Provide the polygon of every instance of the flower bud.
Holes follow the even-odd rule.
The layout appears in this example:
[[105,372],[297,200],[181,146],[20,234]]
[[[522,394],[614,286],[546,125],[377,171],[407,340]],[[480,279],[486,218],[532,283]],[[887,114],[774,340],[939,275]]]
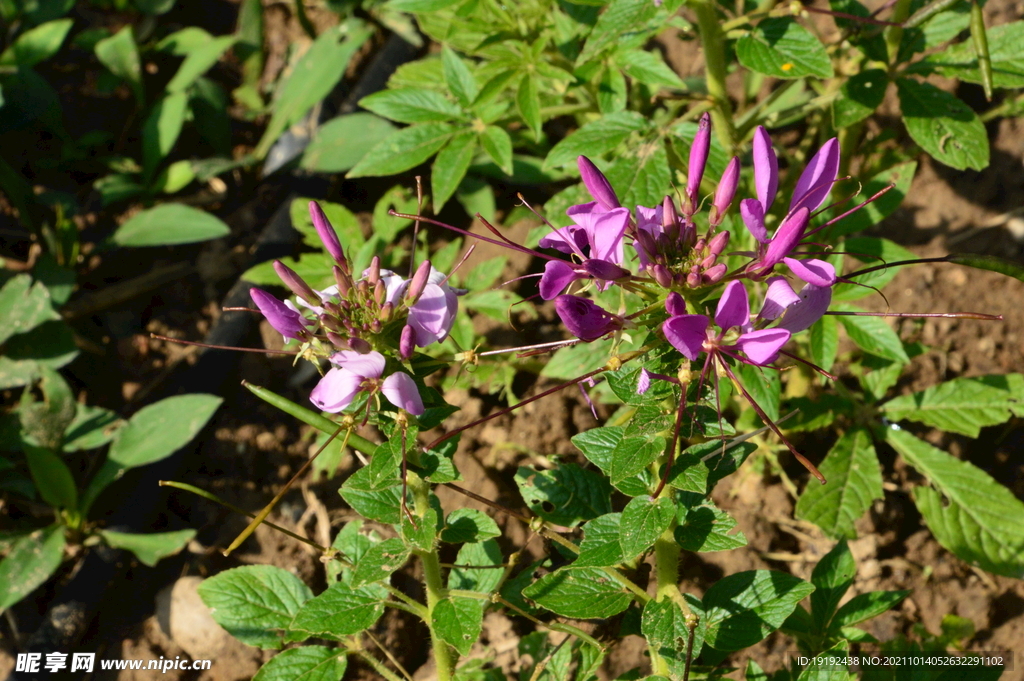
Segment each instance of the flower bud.
[[717,262],[717,256],[714,254],[710,254],[701,261],[699,266],[702,270],[706,270],[714,266]]
[[336,233],[323,211],[317,202],[311,201],[309,204],[309,209],[313,224],[318,235],[332,259],[344,270],[348,272],[348,264],[341,245]]
[[418,267],[412,278],[406,291],[405,299],[410,306],[416,303],[422,294],[428,282],[431,271],[431,265],[429,261],[425,260]]
[[415,348],[415,332],[413,328],[407,324],[402,329],[399,341],[399,352],[400,356],[403,360],[411,357]]
[[322,326],[332,332],[343,332],[344,327],[335,316],[328,314],[323,314],[319,316],[319,320]]
[[685,210],[687,217],[697,210],[700,186],[710,149],[710,141],[711,123],[709,113],[705,112],[700,119],[697,132],[695,136],[690,150],[687,181],[687,193],[688,205]]
[[673,201],[671,197],[666,195],[662,204],[662,225],[664,234],[672,241],[676,241],[679,234],[679,221],[677,212]]
[[690,221],[688,220],[684,222],[680,231],[679,244],[685,250],[692,249],[697,241],[696,226]]
[[306,322],[302,315],[271,295],[257,288],[250,288],[250,294],[257,307],[273,328],[287,338],[300,339],[306,337],[307,333],[305,326]]
[[355,286],[359,300],[364,301],[367,299],[370,291],[369,284],[366,279],[362,279],[356,282]]
[[606,212],[620,207],[620,203],[613,189],[605,176],[587,157],[580,155],[577,160],[581,178],[588,191],[598,204]]
[[281,280],[295,295],[312,305],[321,305],[320,298],[306,282],[295,272],[278,260],[274,260],[273,267]]
[[369,342],[361,338],[353,337],[348,339],[348,343],[352,350],[362,354],[366,354],[372,351],[372,347]]
[[348,339],[329,330],[326,335],[329,341],[338,349],[350,349],[349,343]]
[[686,314],[686,306],[685,299],[677,292],[674,291],[669,293],[668,297],[666,298],[665,305],[666,309],[671,316],[677,316]]
[[649,260],[654,259],[658,252],[656,240],[648,231],[641,229],[637,229],[636,239],[643,254]]
[[393,313],[394,304],[389,301],[384,303],[381,308],[378,317],[383,323],[389,321]]
[[380,279],[380,274],[381,270],[380,265],[380,260],[379,256],[374,256],[371,260],[370,264],[364,276],[370,285],[375,285]]
[[686,281],[688,287],[692,288],[696,288],[700,287],[701,283],[701,277],[698,273],[691,272],[687,274]]
[[386,286],[382,280],[378,279],[374,287],[373,293],[374,301],[379,305],[384,302],[386,295]]
[[556,311],[568,330],[579,339],[586,341],[592,341],[621,328],[623,323],[622,318],[607,312],[588,299],[577,296],[563,294],[556,297],[554,301]]
[[738,157],[733,157],[723,174],[715,193],[710,215],[710,225],[715,226],[719,225],[732,202],[737,188],[740,172],[740,163]]
[[382,331],[382,326],[381,322],[377,319],[372,319],[369,325],[369,329],[373,334],[378,334]]
[[672,279],[671,274],[665,266],[661,264],[656,264],[651,269],[651,274],[657,283],[664,288],[669,288],[672,283]]
[[729,243],[730,234],[728,230],[717,233],[711,240],[708,245],[708,253],[715,256],[721,255]]
[[724,263],[720,263],[705,271],[705,272],[702,278],[703,283],[708,284],[714,284],[721,280],[727,272],[727,265]]
[[707,242],[705,238],[701,238],[696,241],[693,250],[700,254],[704,252],[707,245]]
[[336,265],[332,267],[332,271],[336,285],[338,289],[339,298],[346,298],[352,286],[352,279],[338,266]]

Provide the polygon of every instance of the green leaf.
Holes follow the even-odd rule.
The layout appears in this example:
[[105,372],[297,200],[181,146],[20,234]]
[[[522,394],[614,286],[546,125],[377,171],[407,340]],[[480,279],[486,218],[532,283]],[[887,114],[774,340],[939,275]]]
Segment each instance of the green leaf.
[[[689,451],[695,448],[691,447],[676,458],[669,474],[667,484],[679,490],[701,494],[710,493],[708,482],[710,472],[707,466],[702,460],[702,455]],[[720,449],[719,443],[715,442],[715,449]],[[705,452],[706,447],[700,449]]]
[[577,66],[584,64],[606,49],[617,45],[624,33],[636,31],[654,18],[658,11],[654,3],[643,0],[613,0],[599,17],[576,61]]
[[611,483],[616,486],[643,471],[661,455],[665,452],[667,441],[661,437],[656,437],[649,441],[640,437],[626,437],[618,443],[613,452],[607,470]]
[[63,558],[65,539],[63,526],[56,524],[13,541],[7,554],[0,562],[0,611],[5,610],[31,593],[48,579],[59,567]]
[[415,525],[404,513],[402,518],[401,529],[402,541],[407,548],[414,551],[433,551],[436,547],[435,542],[437,537],[439,512],[433,508],[428,508],[425,514],[421,517],[417,517]]
[[388,8],[397,11],[414,13],[425,12],[432,12],[444,9],[464,0],[392,0],[388,4]]
[[355,588],[342,582],[337,582],[329,587],[325,592],[305,603],[295,615],[290,627],[306,632],[337,637],[356,634],[372,626],[379,618],[383,612],[387,592],[381,585],[373,584]]
[[139,247],[173,245],[205,241],[225,236],[231,232],[225,223],[210,213],[180,203],[166,203],[136,214],[120,226],[111,238],[120,246]]
[[885,430],[885,439],[912,466],[925,476],[936,488],[916,487],[913,491],[915,501],[929,527],[941,545],[961,558],[990,572],[1019,579],[1024,578],[1024,504],[1008,490],[971,463],[959,460],[904,431],[890,428]]
[[729,514],[719,508],[701,493],[697,498],[700,502],[689,507],[681,505],[678,510],[679,522],[673,533],[677,543],[686,550],[696,552],[711,552],[738,548],[746,545],[747,541],[743,532],[732,532],[738,524]]
[[779,410],[781,398],[781,379],[778,371],[770,369],[766,370],[756,366],[739,362],[734,370],[741,384],[770,419],[776,422],[779,418]]
[[665,146],[659,139],[639,145],[634,153],[621,157],[608,169],[607,177],[617,192],[623,205],[633,205],[656,206],[661,202],[670,188],[671,178]]
[[671,498],[663,497],[656,500],[647,495],[631,499],[623,510],[620,523],[620,543],[623,555],[627,560],[631,560],[651,547],[654,543],[674,521],[676,513],[675,504]]
[[227,35],[215,38],[190,51],[166,87],[168,93],[183,92],[191,86],[218,61],[223,54],[238,41],[238,37],[233,35]]
[[170,164],[161,171],[154,179],[151,184],[151,191],[167,194],[172,194],[176,193],[192,182],[196,177],[191,161],[181,160]]
[[[986,29],[989,54],[992,70],[992,85],[1001,88],[1024,88],[1024,27],[1024,22],[1019,20]],[[979,67],[977,53],[971,41],[966,41],[929,56],[924,60],[927,64],[935,67],[944,75],[975,83],[983,83],[983,78]]]
[[305,151],[301,161],[301,167],[315,172],[336,173],[347,171],[354,167],[366,154],[371,148],[393,133],[397,129],[386,120],[370,113],[361,112],[339,116],[329,121],[318,129],[312,141]]
[[830,371],[835,361],[837,355],[839,338],[837,317],[825,315],[811,326],[809,340],[812,361],[823,370]]
[[39,386],[44,400],[36,401],[31,391],[23,393],[17,411],[21,426],[21,439],[28,443],[56,451],[61,447],[65,430],[74,419],[76,404],[71,388],[59,373],[50,367],[39,366],[40,379]]
[[347,668],[347,655],[346,650],[314,645],[307,645],[283,651],[272,658],[262,666],[253,678],[253,681],[339,681],[343,676]]
[[108,455],[109,459],[125,468],[132,468],[162,460],[191,441],[206,424],[222,402],[222,398],[204,394],[192,394],[171,397],[145,407],[137,412],[118,433]]
[[480,637],[482,630],[482,622],[486,601],[470,598],[453,596],[443,599],[436,604],[431,615],[432,627],[435,634],[455,648],[462,655],[468,655],[474,644]]
[[438,153],[431,170],[431,181],[433,200],[432,207],[435,212],[440,211],[456,189],[464,177],[476,152],[477,136],[471,132],[463,132],[452,137],[445,147]]
[[799,602],[814,590],[813,585],[791,575],[776,571],[759,570],[738,573],[724,577],[709,588],[702,599],[705,613],[702,623],[705,629],[705,642],[719,651],[737,651],[755,644],[780,627]]
[[375,485],[370,475],[370,467],[365,467],[360,469],[346,480],[340,491],[342,498],[361,516],[388,524],[398,524],[401,520],[401,485],[390,481],[384,486]]
[[118,532],[100,529],[99,533],[110,547],[129,550],[145,565],[152,567],[162,558],[178,553],[195,535],[197,531],[193,529],[147,534],[138,534]]
[[410,551],[400,538],[391,538],[374,545],[361,557],[355,567],[351,583],[351,587],[359,587],[365,584],[382,581],[388,579],[392,573],[401,568],[409,558]]
[[35,486],[43,500],[52,507],[76,510],[78,505],[78,495],[74,479],[69,469],[62,459],[53,451],[44,447],[40,447],[24,444],[23,451]]
[[547,521],[559,525],[570,527],[579,523],[611,512],[611,488],[606,478],[592,471],[583,469],[569,462],[551,470],[540,471],[520,466],[515,476],[515,481],[523,498],[530,510]]
[[632,595],[600,568],[580,568],[566,567],[545,575],[523,590],[523,595],[545,608],[559,615],[579,619],[604,618],[613,616],[625,610],[632,600]]
[[535,140],[539,140],[541,132],[542,121],[540,107],[540,102],[536,79],[533,75],[528,73],[521,80],[516,97],[517,108],[524,122],[533,131]]
[[840,601],[853,583],[856,572],[856,563],[845,540],[840,540],[818,563],[814,568],[810,582],[815,586],[815,590],[811,595],[811,616],[816,632],[823,633],[827,632]]
[[449,139],[455,130],[451,125],[443,123],[425,123],[398,130],[374,146],[346,176],[350,178],[369,176],[381,176],[397,174],[421,164],[441,148]]
[[981,170],[989,165],[989,141],[983,123],[968,105],[955,96],[932,85],[905,78],[900,78],[896,80],[903,118],[909,134],[923,149],[943,164],[959,170],[969,168]]
[[488,593],[494,590],[501,582],[503,571],[495,566],[504,566],[505,560],[500,547],[494,539],[488,539],[481,542],[465,544],[459,551],[455,563],[461,566],[481,566],[480,568],[464,567],[453,568],[449,574],[448,583],[448,588]]
[[99,407],[78,404],[75,417],[68,426],[64,434],[64,442],[61,448],[63,452],[72,452],[99,448],[112,440],[118,429],[124,425],[125,421],[115,412]]
[[620,70],[610,63],[602,72],[597,85],[597,98],[599,110],[606,115],[623,111],[627,102],[627,86],[626,81]]
[[353,55],[373,33],[374,29],[351,18],[339,27],[325,30],[295,65],[286,82],[278,89],[273,108],[273,113],[261,139],[253,153],[256,158],[264,158],[276,140],[287,128],[296,123],[316,104],[322,100],[342,77]]
[[[896,186],[877,199],[825,230],[831,239],[864,230],[876,225],[894,212],[902,203],[909,189],[917,167],[917,161],[910,161],[892,167],[875,175],[863,187],[858,200],[866,200],[892,183]],[[837,215],[848,210],[845,206],[837,210]]]
[[168,155],[173,148],[183,127],[188,103],[188,96],[183,91],[169,94],[155,104],[143,125],[143,160],[144,172],[147,177],[151,176],[162,159]]
[[824,46],[812,33],[790,18],[770,18],[762,21],[747,35],[736,42],[736,55],[742,65],[754,71],[778,78],[789,79],[811,76],[830,78],[834,75],[831,62]]
[[623,553],[620,538],[621,513],[610,513],[589,521],[583,525],[583,540],[580,546],[580,553],[572,567],[601,567],[618,565],[624,561]]
[[441,58],[444,77],[449,89],[463,107],[468,108],[475,100],[479,92],[478,84],[466,63],[448,46],[443,46]]
[[17,66],[21,68],[30,68],[42,61],[48,59],[58,52],[73,24],[73,19],[59,19],[54,21],[47,22],[23,32],[0,56],[0,66]]
[[7,281],[0,290],[0,317],[5,321],[0,327],[0,345],[12,336],[30,331],[46,321],[60,320],[60,316],[52,307],[50,294],[45,285],[40,282],[33,284],[31,276],[27,274],[18,274]]
[[905,599],[911,592],[910,590],[902,590],[898,591],[875,591],[857,595],[852,598],[840,607],[832,619],[831,630],[837,632],[844,628],[875,617],[893,608]]
[[870,116],[882,103],[888,83],[888,77],[884,70],[877,69],[868,69],[852,76],[842,85],[839,95],[833,102],[833,112],[834,126],[839,129],[851,126]]
[[[641,630],[650,647],[658,653],[668,664],[673,678],[682,678],[687,670],[687,658],[690,636],[690,630],[687,625],[686,616],[678,604],[669,598],[660,601],[652,599],[644,606],[641,621]],[[697,658],[703,646],[703,626],[694,628],[691,659]]]
[[482,511],[468,508],[459,508],[452,511],[446,519],[444,528],[441,533],[441,540],[447,543],[458,544],[478,542],[502,535],[495,521]]
[[798,501],[795,511],[797,517],[817,524],[830,537],[852,539],[856,537],[854,523],[868,508],[874,500],[882,498],[882,480],[880,466],[869,433],[861,428],[846,432],[836,443],[818,467],[828,482],[824,486],[815,481],[810,481]]
[[846,665],[839,661],[847,659],[849,651],[849,642],[841,640],[830,648],[822,653],[811,658],[811,663],[800,672],[797,681],[849,681],[850,675]]
[[615,57],[615,62],[621,66],[626,75],[637,81],[654,87],[661,86],[666,86],[684,91],[688,89],[686,85],[679,77],[665,62],[660,52],[639,49],[620,52]]
[[502,171],[507,175],[511,176],[513,172],[513,146],[510,136],[503,128],[491,125],[486,127],[479,139],[482,147]]
[[913,394],[901,396],[887,402],[881,407],[890,420],[909,420],[975,438],[979,436],[981,428],[1004,423],[1013,416],[1024,416],[1024,377],[1020,373],[1001,376],[987,376],[955,379]]
[[247,645],[263,648],[280,649],[284,642],[282,632],[288,631],[293,619],[305,602],[312,598],[312,591],[294,575],[284,569],[272,566],[262,565],[235,568],[218,574],[202,583],[198,588],[198,593],[219,625]]
[[[885,322],[884,318],[875,316],[845,316],[838,316],[840,321],[852,341],[865,351],[882,358],[906,364],[909,360],[903,345],[895,331]],[[850,306],[844,305],[838,307],[840,311],[849,312],[863,312],[863,310]]]
[[96,43],[94,50],[99,61],[114,75],[127,81],[135,96],[137,104],[141,106],[144,100],[140,60],[131,25],[126,25],[117,33]]
[[359,101],[359,105],[379,115],[398,122],[412,124],[416,123],[443,122],[466,117],[465,113],[455,104],[436,91],[416,88],[402,88],[381,91],[363,98]]
[[609,114],[587,123],[561,140],[552,148],[544,162],[544,168],[548,169],[576,162],[577,156],[584,155],[593,158],[614,149],[628,138],[632,133],[644,130],[648,125],[647,120],[637,112],[623,111],[617,113]]

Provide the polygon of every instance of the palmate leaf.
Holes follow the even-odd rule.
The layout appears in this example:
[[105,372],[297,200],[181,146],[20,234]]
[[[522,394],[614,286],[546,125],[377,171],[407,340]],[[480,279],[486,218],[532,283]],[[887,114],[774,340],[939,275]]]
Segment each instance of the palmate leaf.
[[830,79],[833,75],[832,65],[823,45],[812,33],[790,18],[771,18],[761,21],[756,28],[736,43],[736,54],[741,64],[749,69],[774,77],[787,79],[814,76]]
[[981,427],[996,425],[1006,422],[1011,416],[1024,416],[1024,374],[1010,374],[1002,376],[987,376],[955,379],[914,394],[901,396],[887,402],[881,407],[890,420],[909,420],[975,438],[979,436]]
[[969,462],[959,460],[906,432],[893,427],[885,430],[885,439],[912,466],[929,479],[934,488],[919,486],[914,489],[914,499],[926,522],[940,544],[964,560],[996,574],[1024,579],[1024,504],[1008,489],[1000,485],[983,471]]

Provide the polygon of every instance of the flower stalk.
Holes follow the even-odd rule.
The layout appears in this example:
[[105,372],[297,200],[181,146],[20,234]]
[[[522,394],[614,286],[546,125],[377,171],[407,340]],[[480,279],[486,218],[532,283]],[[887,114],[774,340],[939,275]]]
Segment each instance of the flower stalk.
[[694,0],[691,5],[697,17],[703,52],[706,65],[706,81],[709,94],[714,102],[711,111],[714,127],[722,144],[729,153],[735,151],[737,144],[736,132],[733,123],[733,113],[725,84],[726,74],[725,34],[716,15],[714,3],[709,0]]

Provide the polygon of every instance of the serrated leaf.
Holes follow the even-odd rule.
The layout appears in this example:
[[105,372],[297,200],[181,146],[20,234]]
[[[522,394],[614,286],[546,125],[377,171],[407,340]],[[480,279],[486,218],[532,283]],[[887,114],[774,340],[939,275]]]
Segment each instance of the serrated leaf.
[[[905,364],[909,362],[909,358],[898,335],[885,321],[883,317],[855,315],[851,316],[843,315],[838,318],[852,341],[865,351],[880,357]],[[850,306],[837,306],[840,311],[849,312],[863,312],[863,310]]]
[[458,106],[436,91],[416,88],[402,88],[381,91],[360,99],[359,105],[366,109],[386,118],[399,122],[408,124],[449,121],[454,118],[464,118],[465,114]]
[[705,594],[702,600],[705,612],[702,624],[705,629],[705,642],[717,650],[724,651],[737,651],[755,644],[780,627],[801,600],[815,590],[813,585],[791,575],[776,571],[756,570],[729,575],[712,585]]
[[618,443],[613,452],[607,470],[611,483],[617,486],[627,479],[634,476],[643,471],[661,455],[665,452],[667,441],[662,437],[654,437],[651,441],[640,437],[627,437]]
[[431,181],[433,201],[432,205],[433,211],[440,211],[464,178],[476,152],[477,136],[470,131],[454,135],[443,149],[438,153],[431,170]]
[[811,480],[798,501],[795,511],[797,517],[816,523],[829,537],[855,539],[854,523],[868,508],[874,500],[882,498],[882,480],[879,463],[869,433],[861,428],[846,432],[836,443],[818,467],[828,481],[824,486]]
[[346,176],[350,178],[369,176],[383,176],[396,174],[414,167],[424,162],[444,145],[455,131],[454,127],[445,123],[425,123],[398,130],[374,146]]
[[481,542],[466,544],[460,549],[456,559],[456,564],[462,566],[481,566],[480,568],[464,567],[453,568],[449,574],[448,583],[448,588],[489,593],[495,589],[501,581],[503,571],[496,566],[504,567],[504,557],[499,546],[495,540],[489,539]]
[[387,592],[381,585],[373,584],[357,588],[352,587],[342,582],[337,582],[317,597],[307,601],[295,615],[290,628],[306,632],[337,637],[356,634],[372,626],[383,613]]
[[204,394],[192,394],[170,397],[145,407],[132,416],[124,427],[119,430],[107,458],[125,468],[131,468],[162,460],[192,440],[206,424],[223,401],[222,398]]
[[701,494],[709,493],[708,482],[710,472],[707,466],[702,460],[702,456],[692,452],[692,447],[676,457],[668,477],[667,484],[679,490]]
[[431,551],[435,549],[435,542],[438,532],[438,521],[439,515],[438,511],[431,507],[420,517],[416,518],[415,524],[403,513],[401,526],[402,532],[402,538],[407,548],[413,551]]
[[825,315],[810,327],[810,343],[811,359],[817,366],[826,371],[830,371],[835,361],[837,355],[839,338],[837,317]]
[[301,167],[315,172],[338,173],[350,170],[376,145],[392,134],[396,129],[389,121],[370,113],[358,112],[335,117],[319,128],[304,153],[301,162]]
[[283,651],[265,663],[253,677],[253,681],[339,681],[343,676],[347,668],[347,653],[344,649],[330,648],[314,645],[308,645]]
[[528,127],[533,131],[535,140],[539,140],[541,131],[542,122],[540,107],[540,101],[536,78],[528,72],[521,81],[516,96],[516,105],[521,117]]
[[579,557],[573,562],[573,567],[601,567],[618,565],[624,561],[620,537],[621,513],[610,513],[589,521],[583,525],[583,540],[581,544]]
[[441,533],[441,540],[448,543],[458,544],[478,542],[501,535],[496,522],[489,516],[483,512],[476,509],[460,508],[452,511],[446,519],[444,528]]
[[523,590],[523,595],[545,608],[559,615],[579,619],[604,618],[618,614],[627,608],[633,596],[600,568],[592,567],[577,568],[567,567],[545,575]]
[[7,281],[0,290],[0,317],[5,321],[0,327],[0,345],[12,336],[30,331],[45,322],[59,320],[60,316],[52,307],[50,293],[42,282],[33,283],[30,274],[18,274]]
[[445,45],[442,49],[442,67],[446,83],[449,89],[463,107],[469,107],[475,100],[479,92],[479,87],[467,64],[450,48]]
[[1013,416],[1024,416],[1024,377],[1020,374],[1011,374],[1003,376],[986,376],[955,379],[913,394],[898,397],[884,404],[882,409],[890,420],[909,420],[975,438],[979,436],[981,428],[1004,423]]
[[293,617],[312,596],[311,590],[294,575],[281,568],[263,565],[234,568],[204,581],[198,588],[198,593],[219,625],[244,643],[257,647],[279,649],[283,644],[283,632],[289,630]]
[[660,52],[641,50],[629,50],[616,54],[615,61],[630,78],[650,86],[666,86],[682,90],[688,90],[687,86],[680,78],[665,62]]
[[852,598],[840,607],[831,621],[831,631],[838,632],[849,626],[875,617],[893,608],[905,599],[911,592],[910,590],[902,590],[898,591],[875,591],[857,595]]
[[112,238],[117,245],[139,247],[173,245],[205,241],[222,237],[230,233],[228,226],[213,214],[180,203],[166,203],[134,215],[117,229]]
[[18,538],[10,546],[5,557],[0,562],[0,610],[5,610],[28,595],[47,580],[60,566],[66,541],[63,526],[55,524],[46,528]]
[[663,497],[656,500],[648,496],[641,496],[630,500],[623,510],[621,517],[619,538],[623,556],[629,561],[650,548],[672,523],[676,514],[675,505],[670,497]]
[[163,558],[179,552],[196,534],[196,530],[189,529],[167,532],[144,534],[125,533],[100,529],[99,533],[110,547],[128,550],[136,556],[143,564],[152,567]]
[[747,541],[743,532],[732,532],[738,524],[730,515],[716,506],[710,499],[704,498],[703,494],[684,493],[684,495],[698,502],[689,507],[681,504],[678,510],[679,522],[673,533],[676,542],[686,550],[696,552],[711,552],[738,548],[746,545]]
[[644,606],[641,621],[641,630],[650,647],[658,653],[667,663],[674,678],[682,678],[686,672],[688,647],[692,660],[698,657],[703,646],[703,627],[696,627],[693,632],[693,643],[690,649],[690,630],[687,625],[686,616],[678,604],[668,597],[661,601],[652,599]]
[[391,538],[374,545],[359,559],[355,566],[351,582],[351,587],[358,587],[371,583],[382,581],[388,579],[392,573],[401,568],[408,559],[410,552],[401,539]]
[[363,517],[388,524],[398,524],[401,520],[401,485],[394,483],[384,487],[375,487],[371,480],[368,467],[363,467],[347,479],[340,491],[342,497],[352,509],[358,512]]
[[479,638],[482,631],[482,622],[486,601],[470,598],[453,596],[441,600],[434,607],[431,618],[434,633],[455,648],[462,655],[468,655],[474,644]]
[[959,460],[904,431],[891,428],[885,430],[886,441],[912,466],[925,476],[936,488],[914,487],[914,499],[926,522],[941,545],[963,559],[993,573],[1020,579],[1024,577],[1024,504],[1008,490],[971,463]]
[[914,141],[937,160],[946,165],[959,170],[970,168],[980,171],[989,165],[989,141],[983,123],[969,106],[955,96],[940,89],[933,85],[906,78],[900,78],[896,80],[903,118],[908,132]]
[[592,471],[582,469],[570,462],[549,471],[539,471],[520,466],[515,476],[516,483],[523,498],[530,510],[549,522],[563,526],[571,527],[584,520],[588,520],[611,512],[611,488],[606,478]]
[[606,115],[624,110],[626,105],[627,95],[627,86],[625,78],[622,73],[616,66],[609,64],[602,72],[597,85],[597,99],[599,111]]
[[811,616],[816,632],[821,633],[827,632],[839,603],[853,583],[856,572],[856,564],[845,540],[840,540],[817,564],[812,572],[811,583],[815,586],[815,590],[811,595]]
[[741,64],[747,68],[777,78],[790,79],[811,76],[830,79],[833,75],[832,65],[824,46],[813,34],[790,18],[770,18],[762,21],[747,35],[736,42],[736,55]]
[[617,44],[623,35],[643,27],[657,15],[658,8],[654,3],[643,0],[613,0],[599,17],[576,61],[577,66],[586,63],[603,51]]
[[623,111],[616,113],[605,115],[584,125],[558,142],[547,155],[544,164],[545,169],[552,168],[576,162],[578,156],[585,155],[591,158],[612,150],[634,133],[645,129],[649,124],[641,114],[631,111]]
[[850,77],[841,87],[839,96],[833,103],[833,114],[834,124],[837,129],[848,127],[870,116],[882,103],[888,83],[888,75],[881,69],[868,69]]
[[507,175],[513,175],[513,147],[511,138],[503,128],[491,125],[486,127],[483,133],[479,137],[481,145],[497,166]]

